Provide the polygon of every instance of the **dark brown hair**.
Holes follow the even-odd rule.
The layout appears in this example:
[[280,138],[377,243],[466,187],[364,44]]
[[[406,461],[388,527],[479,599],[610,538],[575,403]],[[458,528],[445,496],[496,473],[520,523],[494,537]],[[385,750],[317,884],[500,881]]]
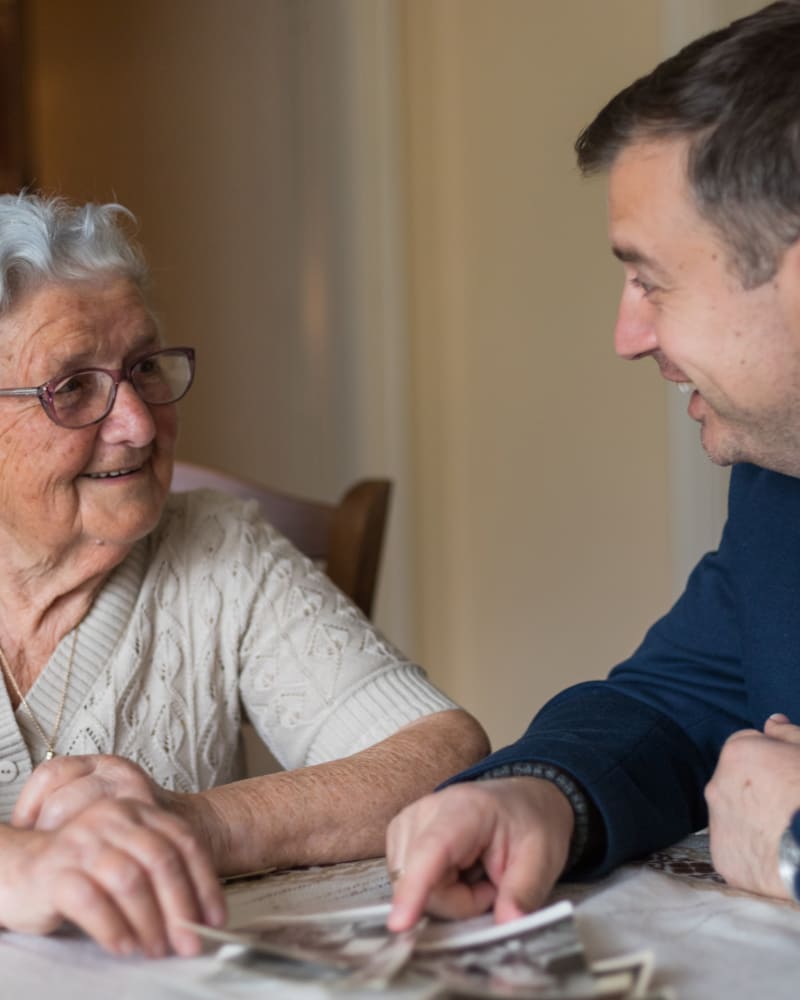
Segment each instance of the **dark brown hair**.
[[636,141],[682,137],[689,139],[688,180],[699,211],[721,234],[744,286],[754,287],[773,277],[785,249],[800,238],[800,0],[780,0],[745,18],[698,39],[617,94],[582,132],[575,143],[579,167],[586,175],[610,167],[623,149]]

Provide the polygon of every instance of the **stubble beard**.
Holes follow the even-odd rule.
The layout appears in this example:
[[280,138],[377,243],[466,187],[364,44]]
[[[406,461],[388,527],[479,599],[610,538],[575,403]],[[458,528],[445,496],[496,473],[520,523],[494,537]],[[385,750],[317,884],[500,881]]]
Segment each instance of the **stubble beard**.
[[725,467],[740,463],[749,463],[779,473],[800,478],[800,411],[795,421],[785,419],[762,420],[752,427],[731,424],[714,413],[715,419],[723,425],[715,427],[705,417],[701,420],[700,435],[702,446],[710,461],[719,466]]

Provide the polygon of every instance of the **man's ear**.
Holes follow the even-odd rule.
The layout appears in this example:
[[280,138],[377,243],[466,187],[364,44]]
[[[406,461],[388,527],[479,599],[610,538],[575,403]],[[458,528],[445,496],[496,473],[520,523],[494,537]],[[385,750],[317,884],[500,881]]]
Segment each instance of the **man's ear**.
[[784,302],[785,314],[792,326],[796,331],[800,343],[800,238],[785,250],[776,274],[769,281],[778,288],[780,296]]

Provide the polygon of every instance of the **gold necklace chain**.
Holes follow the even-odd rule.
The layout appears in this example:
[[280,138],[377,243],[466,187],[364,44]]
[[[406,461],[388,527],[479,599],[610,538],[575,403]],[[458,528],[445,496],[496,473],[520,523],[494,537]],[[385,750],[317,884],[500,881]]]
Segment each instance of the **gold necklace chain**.
[[61,723],[70,681],[79,630],[79,625],[75,630],[67,670],[56,717],[51,735],[49,740],[42,727],[23,694],[15,677],[11,671],[1,646],[0,649],[0,664],[5,675],[9,680],[17,697],[29,716],[47,749],[44,760],[50,760],[56,756],[55,744]]

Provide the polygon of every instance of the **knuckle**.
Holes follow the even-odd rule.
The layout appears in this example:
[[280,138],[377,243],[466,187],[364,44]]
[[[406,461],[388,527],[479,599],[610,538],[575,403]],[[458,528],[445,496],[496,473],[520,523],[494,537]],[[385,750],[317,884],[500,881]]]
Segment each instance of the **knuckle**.
[[114,758],[113,765],[114,769],[122,776],[133,783],[144,785],[148,784],[145,774],[139,766],[132,762],[123,758]]
[[185,819],[172,813],[166,813],[164,816],[166,824],[170,829],[173,836],[187,849],[193,849],[198,846],[195,834],[189,822]]
[[147,817],[156,818],[156,822],[151,829],[154,838],[166,845],[170,845],[175,852],[185,856],[194,856],[202,853],[198,840],[189,823],[180,817],[166,812],[159,807],[149,805],[144,807]]
[[763,738],[763,733],[755,729],[749,728],[738,730],[728,737],[726,741],[726,745],[730,744],[734,744],[741,740],[745,740],[753,738]]
[[162,841],[154,846],[150,853],[150,864],[154,874],[164,878],[171,879],[178,875],[183,874],[184,870],[183,858],[177,848],[167,841]]
[[74,756],[60,755],[44,761],[36,768],[35,775],[40,775],[48,781],[63,783],[65,781],[74,779],[89,773],[94,769],[90,757],[80,755]]
[[106,886],[116,894],[129,896],[140,892],[145,885],[145,877],[139,865],[131,857],[115,852],[99,860],[96,866],[98,876]]
[[441,859],[440,863],[448,862],[450,855],[450,841],[445,839],[437,829],[428,828],[419,833],[414,842],[415,854],[420,856]]
[[37,776],[47,776],[64,772],[69,772],[74,770],[79,766],[81,758],[65,756],[55,756],[40,763],[35,772]]
[[61,803],[55,800],[49,800],[43,804],[36,822],[36,828],[40,830],[53,830],[59,828],[69,818],[69,814],[64,808]]
[[68,915],[95,907],[101,900],[102,896],[100,889],[87,874],[75,869],[68,869],[59,873],[53,883],[53,899],[55,907],[61,912]]
[[123,803],[118,800],[102,797],[90,802],[79,816],[77,820],[83,820],[87,823],[94,823],[110,821],[127,813]]
[[207,856],[205,851],[192,832],[187,831],[184,837],[182,837],[179,844],[177,845],[183,858],[191,864],[204,860]]
[[719,754],[718,767],[724,768],[735,764],[748,754],[754,742],[761,735],[754,731],[743,730],[733,734],[725,741]]

